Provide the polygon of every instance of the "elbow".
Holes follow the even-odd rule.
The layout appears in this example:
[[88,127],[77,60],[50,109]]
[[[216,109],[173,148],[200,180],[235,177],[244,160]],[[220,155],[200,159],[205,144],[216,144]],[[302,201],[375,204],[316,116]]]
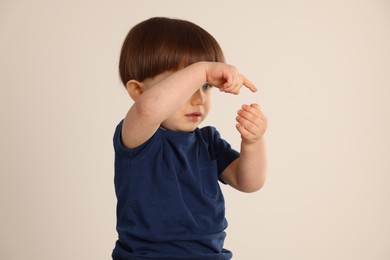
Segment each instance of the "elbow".
[[235,188],[240,191],[246,193],[253,193],[258,191],[262,189],[265,183],[265,179],[260,179],[260,180],[248,182],[246,183],[237,183],[237,185]]
[[140,101],[142,102],[136,102],[134,108],[138,118],[142,119],[152,124],[158,124],[162,122],[161,118],[163,117],[159,114],[159,110],[154,108],[154,106],[153,102],[148,102],[145,100]]
[[151,112],[153,111],[153,107],[152,109],[150,102],[147,102],[143,100],[139,100],[139,101],[135,103],[135,108],[138,115],[142,117],[148,117],[154,114]]
[[243,187],[239,189],[241,192],[248,193],[253,193],[258,191],[262,189],[264,185],[264,182],[263,182],[256,184],[248,185],[245,187]]

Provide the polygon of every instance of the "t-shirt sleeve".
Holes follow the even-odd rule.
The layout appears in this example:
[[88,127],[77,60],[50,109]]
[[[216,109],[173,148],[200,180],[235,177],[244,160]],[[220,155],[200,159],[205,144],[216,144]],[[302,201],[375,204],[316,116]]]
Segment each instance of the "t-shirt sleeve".
[[210,133],[211,139],[212,151],[213,149],[214,156],[217,162],[218,174],[219,175],[223,172],[228,165],[240,156],[239,152],[233,149],[229,143],[223,139],[221,137],[219,132],[213,127],[209,127],[208,132]]
[[129,159],[138,158],[147,155],[153,147],[155,147],[156,142],[158,142],[158,135],[159,135],[158,131],[147,141],[143,144],[136,148],[132,149],[126,148],[123,144],[121,135],[123,123],[123,119],[117,126],[115,130],[113,139],[113,143],[115,154],[121,157],[125,157]]

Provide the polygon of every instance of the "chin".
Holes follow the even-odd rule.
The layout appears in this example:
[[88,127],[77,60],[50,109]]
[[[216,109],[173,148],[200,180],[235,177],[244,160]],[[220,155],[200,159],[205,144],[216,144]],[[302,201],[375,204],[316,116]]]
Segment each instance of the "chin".
[[184,132],[182,133],[189,132],[193,132],[197,127],[198,126],[192,127],[173,127],[161,125],[160,128],[167,131],[180,132]]
[[184,127],[178,127],[176,131],[179,132],[192,132],[198,127],[198,123],[197,125],[195,125]]
[[201,122],[202,121],[197,121],[199,122],[190,122],[192,123],[187,122],[180,124],[161,124],[161,126],[160,126],[162,129],[177,132],[193,132],[198,127]]
[[193,128],[189,128],[181,129],[177,130],[177,132],[189,132],[187,133],[192,132],[198,127],[191,127]]

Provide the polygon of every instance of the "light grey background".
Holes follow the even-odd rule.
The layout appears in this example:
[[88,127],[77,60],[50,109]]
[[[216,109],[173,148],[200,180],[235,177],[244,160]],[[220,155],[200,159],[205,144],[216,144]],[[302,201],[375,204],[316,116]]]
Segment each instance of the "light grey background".
[[231,96],[215,91],[213,109],[205,124],[213,124],[238,149],[240,139],[234,127],[235,112],[242,103],[259,102],[269,118],[269,128],[266,135],[269,153],[269,177],[264,189],[255,194],[243,194],[224,186],[229,225],[226,247],[232,250],[237,260],[265,259],[270,260],[390,260],[390,104],[390,2],[385,0],[275,1],[183,1],[177,0],[155,1],[54,1],[0,0],[0,116],[1,120],[0,151],[0,258],[6,260],[30,260],[109,259],[116,238],[112,135],[115,127],[132,103],[119,81],[117,66],[120,47],[127,32],[135,24],[152,16],[166,16],[190,20],[202,26],[217,38],[225,52],[228,62],[236,66],[259,87],[260,93],[252,94],[244,90],[240,96]]

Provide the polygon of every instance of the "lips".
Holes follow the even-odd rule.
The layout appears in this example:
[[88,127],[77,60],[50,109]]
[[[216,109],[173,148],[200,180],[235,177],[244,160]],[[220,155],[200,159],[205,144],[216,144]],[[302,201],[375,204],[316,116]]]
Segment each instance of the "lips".
[[193,112],[195,113],[186,114],[185,117],[190,121],[195,122],[200,120],[202,115],[200,112]]
[[187,116],[201,116],[201,113],[199,112],[193,112],[195,113],[187,114],[185,115]]

